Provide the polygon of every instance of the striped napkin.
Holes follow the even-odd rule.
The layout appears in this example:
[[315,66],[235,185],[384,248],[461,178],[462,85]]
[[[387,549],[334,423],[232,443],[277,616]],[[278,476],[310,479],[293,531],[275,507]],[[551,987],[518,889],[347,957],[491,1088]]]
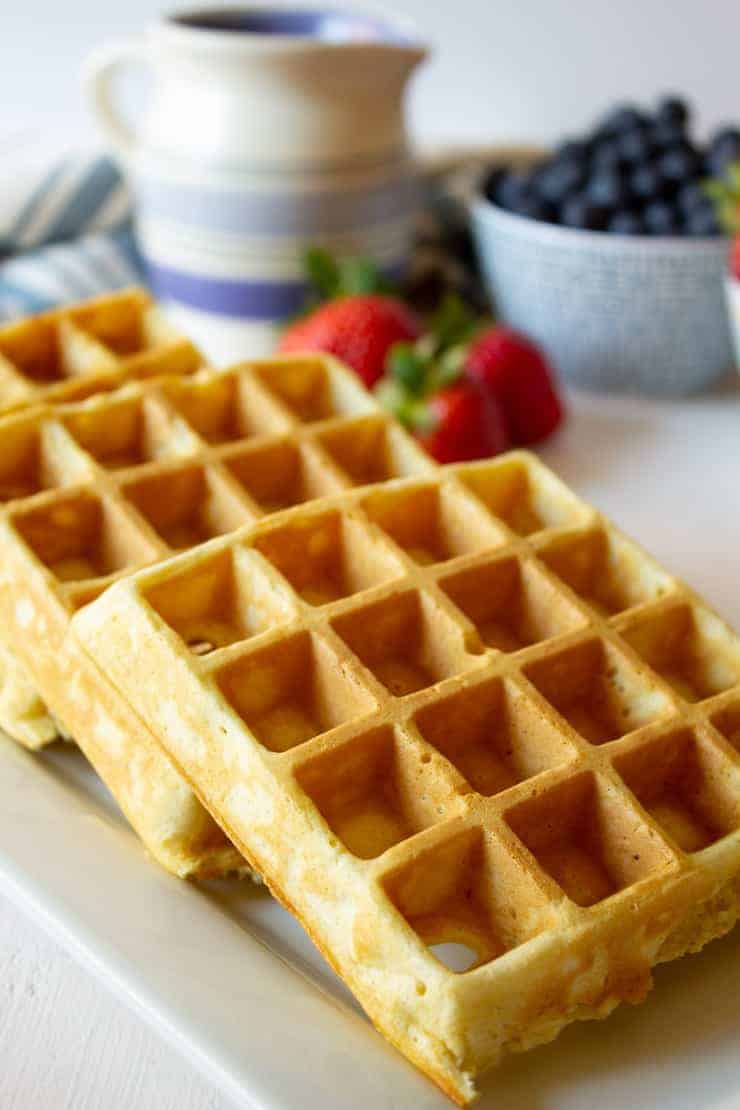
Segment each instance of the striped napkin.
[[0,166],[0,321],[37,312],[61,303],[76,301],[142,281],[142,270],[131,230],[131,197],[117,167],[108,156],[68,156],[51,167],[15,173],[12,179]]

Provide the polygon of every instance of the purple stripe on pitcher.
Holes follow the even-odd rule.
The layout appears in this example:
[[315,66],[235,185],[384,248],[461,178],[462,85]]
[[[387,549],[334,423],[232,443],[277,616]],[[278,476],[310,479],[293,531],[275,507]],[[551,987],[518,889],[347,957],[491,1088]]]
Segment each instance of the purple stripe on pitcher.
[[155,217],[213,231],[258,236],[287,237],[348,232],[407,219],[414,209],[418,199],[415,183],[407,177],[370,188],[284,193],[229,190],[171,183],[152,179],[138,181],[137,196],[140,211],[148,218]]
[[297,312],[302,306],[306,290],[305,282],[297,280],[286,281],[242,280],[207,278],[148,262],[146,266],[150,284],[157,298],[176,302],[210,313],[237,318],[266,321],[286,319]]
[[[294,315],[303,307],[307,284],[300,280],[269,281],[263,280],[209,278],[183,272],[147,260],[145,264],[150,285],[158,299],[176,302],[209,313],[247,320],[264,321],[282,321]],[[398,277],[403,268],[401,263],[383,267],[383,272],[391,279]]]

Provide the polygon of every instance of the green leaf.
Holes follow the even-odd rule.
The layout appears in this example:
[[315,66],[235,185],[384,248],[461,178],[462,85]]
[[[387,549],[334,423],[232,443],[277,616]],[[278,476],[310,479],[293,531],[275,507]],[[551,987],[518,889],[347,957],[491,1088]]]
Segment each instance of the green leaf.
[[703,183],[703,189],[706,194],[713,202],[718,220],[723,230],[729,234],[734,234],[740,231],[740,162],[737,162],[727,168],[724,178],[709,180]]
[[723,201],[726,194],[726,189],[724,183],[717,179],[708,179],[702,183],[702,188],[705,194],[711,199],[715,201]]
[[423,402],[416,402],[409,412],[407,427],[414,432],[424,435],[428,434],[434,431],[438,423],[438,419],[433,409],[427,404]]
[[399,288],[398,284],[385,275],[378,271],[376,279],[376,287],[374,291],[379,294],[394,296],[400,296]]
[[430,385],[430,391],[435,392],[455,384],[461,378],[467,349],[467,344],[461,344],[444,352],[437,362],[432,377]]
[[409,397],[408,393],[400,382],[393,378],[385,377],[374,387],[374,394],[379,403],[406,427],[410,429],[413,428],[413,417],[415,402]]
[[438,350],[438,346],[436,337],[432,331],[424,331],[413,345],[413,349],[419,358],[428,363],[437,356]]
[[420,396],[424,392],[427,373],[426,361],[419,355],[410,343],[398,342],[391,347],[387,357],[387,367],[390,374],[409,394]]
[[308,248],[304,255],[304,269],[313,292],[314,304],[342,296],[392,293],[396,291],[395,286],[380,273],[375,262],[365,256],[351,256],[338,261],[325,249],[314,246]]
[[457,294],[452,293],[446,295],[431,322],[430,331],[435,336],[437,351],[441,352],[458,345],[471,338],[478,324],[476,317]]
[[304,258],[304,265],[310,283],[323,299],[330,299],[338,294],[340,287],[340,270],[335,260],[329,252],[321,248],[311,247],[306,252]]
[[340,291],[346,295],[365,295],[378,292],[378,288],[380,279],[377,267],[372,260],[360,256],[343,259],[338,265]]

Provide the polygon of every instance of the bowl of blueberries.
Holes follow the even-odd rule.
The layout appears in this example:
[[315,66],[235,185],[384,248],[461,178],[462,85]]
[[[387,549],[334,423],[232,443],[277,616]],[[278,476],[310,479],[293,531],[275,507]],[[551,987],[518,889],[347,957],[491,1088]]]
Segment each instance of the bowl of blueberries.
[[708,179],[722,177],[731,163],[740,160],[740,128],[722,127],[702,146],[692,137],[690,111],[682,99],[666,96],[651,112],[629,104],[616,107],[586,136],[565,140],[551,153],[523,168],[498,165],[489,170],[472,204],[473,230],[486,284],[500,318],[533,336],[548,352],[564,378],[576,386],[604,391],[673,396],[699,391],[723,374],[732,363],[731,341],[724,287],[729,249],[705,186]]

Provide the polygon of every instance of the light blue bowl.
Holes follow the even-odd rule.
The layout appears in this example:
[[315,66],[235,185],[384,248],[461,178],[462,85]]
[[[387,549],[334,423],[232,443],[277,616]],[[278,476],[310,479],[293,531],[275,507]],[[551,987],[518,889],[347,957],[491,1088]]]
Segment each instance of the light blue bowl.
[[546,350],[562,377],[573,385],[597,391],[675,396],[701,391],[727,371],[733,360],[724,285],[727,262],[727,242],[722,238],[633,237],[573,230],[511,214],[479,196],[472,201],[472,218],[477,247],[487,286],[499,319],[530,335]]

